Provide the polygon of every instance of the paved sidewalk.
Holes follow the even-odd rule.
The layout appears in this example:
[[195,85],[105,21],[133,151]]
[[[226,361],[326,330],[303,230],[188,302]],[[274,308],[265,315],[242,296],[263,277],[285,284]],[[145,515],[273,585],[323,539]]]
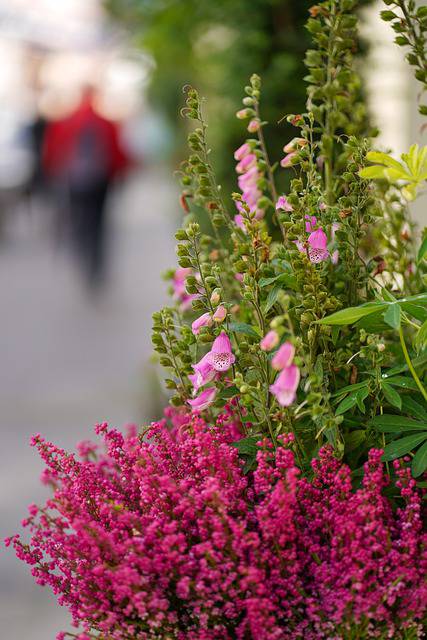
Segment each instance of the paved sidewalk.
[[[72,448],[77,441],[91,436],[94,423],[105,419],[118,426],[128,422],[141,422],[153,417],[156,410],[155,375],[149,362],[151,315],[166,299],[166,285],[161,281],[160,273],[175,263],[173,229],[178,216],[175,186],[170,177],[152,169],[132,178],[112,204],[112,260],[109,287],[96,300],[90,299],[69,256],[54,251],[49,237],[39,215],[29,218],[22,211],[6,228],[7,241],[0,245],[0,425],[2,436],[0,455],[0,538],[19,530],[19,521],[26,515],[26,504],[42,500],[45,493],[38,480],[42,467],[34,450],[28,446],[29,436],[37,431],[62,446]],[[27,567],[21,566],[12,553],[0,548],[0,637],[9,640],[54,640],[56,632],[68,626],[68,614],[57,607],[47,591],[34,586]]]

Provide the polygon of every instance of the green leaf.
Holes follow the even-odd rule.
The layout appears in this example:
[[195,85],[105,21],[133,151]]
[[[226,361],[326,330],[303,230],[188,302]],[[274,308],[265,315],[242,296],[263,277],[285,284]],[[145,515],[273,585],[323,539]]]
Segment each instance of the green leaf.
[[357,404],[357,394],[351,394],[341,401],[336,410],[335,415],[338,416],[343,414],[353,407]]
[[383,391],[384,395],[390,404],[400,410],[402,406],[402,401],[399,395],[393,388],[390,384],[383,382],[381,386]]
[[284,285],[284,286],[292,289],[296,289],[296,279],[294,275],[287,273],[284,273],[268,278],[261,278],[258,283],[261,288],[268,286],[275,283]]
[[364,388],[368,386],[368,380],[364,381],[343,387],[335,392],[331,395],[332,398],[341,396],[350,392],[354,392]]
[[225,387],[220,393],[220,397],[225,398],[230,398],[235,396],[239,394],[240,392],[237,386],[230,386],[229,387]]
[[378,415],[371,419],[368,424],[380,432],[391,433],[402,431],[427,431],[427,420],[423,422],[416,421],[411,418],[399,415],[384,414],[382,415]]
[[238,449],[239,454],[254,457],[256,456],[258,450],[257,443],[260,439],[260,436],[249,436],[238,441],[231,443],[231,447],[232,446]]
[[366,438],[366,434],[365,430],[356,430],[351,432],[344,437],[345,447],[345,452],[348,453],[356,448],[363,443]]
[[422,442],[427,439],[427,431],[420,434],[412,434],[391,442],[385,447],[382,459],[384,461],[391,461],[399,458],[410,452]]
[[422,242],[417,255],[417,263],[419,263],[423,260],[424,260],[427,254],[427,234],[426,236]]
[[391,303],[383,314],[384,322],[394,329],[399,329],[401,320],[401,311],[400,307],[398,303]]
[[382,166],[371,166],[363,168],[358,172],[360,177],[364,179],[385,179],[385,174],[386,168]]
[[356,393],[356,399],[357,405],[359,409],[362,413],[365,413],[366,409],[364,404],[364,400],[366,399],[369,394],[369,390],[365,388],[360,390]]
[[400,305],[403,310],[407,313],[415,318],[421,322],[427,321],[427,306],[422,304],[418,304],[414,302],[401,302]]
[[264,313],[267,314],[268,312],[274,305],[277,301],[279,294],[282,289],[283,288],[279,285],[275,285],[270,291],[269,293],[263,309]]
[[380,302],[371,302],[360,306],[347,308],[334,313],[322,319],[317,321],[319,324],[336,325],[345,325],[352,324],[363,317],[376,312],[376,311],[386,309],[388,303]]
[[422,350],[423,348],[427,347],[427,319],[421,326],[417,333],[415,337],[414,344],[417,351],[418,352]]
[[418,387],[413,378],[402,376],[398,376],[400,375],[390,377],[384,374],[381,379],[381,383],[385,382],[391,385],[406,389],[415,390],[413,391],[418,391]]
[[[417,370],[424,370],[427,364],[427,353],[424,353],[412,360],[413,367]],[[402,363],[401,365],[396,366],[392,368],[387,371],[387,375],[390,376],[403,372],[408,370],[408,367],[406,363]]]
[[422,421],[427,425],[427,409],[425,408],[411,397],[409,396],[404,396],[402,401],[403,405],[403,408],[406,412]]
[[423,474],[427,467],[427,442],[425,442],[418,450],[415,455],[412,461],[412,473],[414,477],[418,477]]
[[400,162],[396,160],[389,155],[385,153],[376,151],[369,151],[366,156],[367,160],[374,163],[382,164],[387,166],[392,167],[398,170],[402,170],[403,168]]
[[261,337],[258,329],[250,325],[245,323],[231,322],[228,326],[230,332],[241,333],[249,336],[255,338],[259,339]]

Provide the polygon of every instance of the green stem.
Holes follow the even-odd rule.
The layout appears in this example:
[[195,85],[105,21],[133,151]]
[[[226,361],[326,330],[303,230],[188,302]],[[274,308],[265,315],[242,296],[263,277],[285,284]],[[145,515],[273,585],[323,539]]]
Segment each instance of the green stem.
[[399,329],[399,333],[400,341],[405,360],[412,375],[418,387],[426,402],[427,402],[427,392],[417,374],[411,360],[408,352],[403,334],[402,328],[400,325]]

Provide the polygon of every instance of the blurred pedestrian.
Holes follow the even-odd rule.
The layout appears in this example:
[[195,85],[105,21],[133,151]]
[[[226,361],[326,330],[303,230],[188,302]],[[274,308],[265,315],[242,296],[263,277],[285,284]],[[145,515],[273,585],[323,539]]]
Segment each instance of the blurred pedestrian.
[[73,244],[81,260],[90,285],[95,287],[101,283],[105,267],[106,214],[106,200],[110,186],[115,178],[124,171],[128,164],[128,158],[121,144],[118,125],[99,114],[94,105],[96,94],[93,87],[85,87],[79,107],[65,119],[49,123],[46,129],[43,153],[43,163],[46,174],[60,195],[62,216],[68,211]]

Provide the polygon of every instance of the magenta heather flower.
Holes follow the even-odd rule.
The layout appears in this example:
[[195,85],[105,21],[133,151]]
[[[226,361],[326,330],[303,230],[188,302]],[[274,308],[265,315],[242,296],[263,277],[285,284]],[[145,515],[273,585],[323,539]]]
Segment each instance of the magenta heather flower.
[[271,330],[264,336],[260,342],[260,346],[261,350],[266,351],[271,351],[279,342],[279,336],[277,332],[273,330]]
[[311,479],[301,476],[292,452],[293,436],[281,437],[275,451],[267,440],[258,443],[256,471],[245,476],[237,448],[229,445],[238,434],[230,407],[212,425],[208,425],[195,414],[181,430],[170,432],[164,421],[152,424],[143,438],[131,429],[126,437],[102,424],[96,429],[105,442],[105,450],[92,446],[92,456],[79,458],[38,437],[34,441],[44,461],[54,497],[24,522],[31,535],[28,545],[18,534],[9,539],[19,558],[29,564],[37,584],[49,586],[71,613],[73,624],[82,630],[79,637],[104,637],[113,640],[172,638],[179,640],[328,640],[345,638],[349,627],[365,639],[422,637],[421,628],[427,604],[427,535],[422,531],[421,499],[409,470],[402,461],[393,462],[401,504],[396,510],[382,493],[388,481],[381,463],[382,450],[370,450],[359,489],[352,486],[350,469],[335,457],[330,447],[322,448],[313,463]]
[[296,391],[298,387],[300,376],[299,368],[295,365],[291,365],[286,367],[280,372],[275,381],[270,387],[271,393],[275,396],[278,403],[282,406],[288,406],[292,404],[296,397]]
[[277,352],[272,359],[272,367],[277,370],[281,370],[291,365],[295,354],[295,349],[292,343],[287,341],[281,345]]
[[228,370],[235,362],[235,357],[232,351],[230,339],[225,332],[222,332],[214,341],[211,349],[206,357],[208,362],[216,372],[223,372]]
[[204,313],[199,317],[195,320],[193,322],[191,326],[193,335],[197,335],[200,333],[200,329],[205,326],[211,326],[213,321],[212,317],[210,313]]
[[211,405],[214,401],[218,390],[214,387],[204,389],[198,396],[193,399],[186,400],[191,407],[193,411],[203,411]]

